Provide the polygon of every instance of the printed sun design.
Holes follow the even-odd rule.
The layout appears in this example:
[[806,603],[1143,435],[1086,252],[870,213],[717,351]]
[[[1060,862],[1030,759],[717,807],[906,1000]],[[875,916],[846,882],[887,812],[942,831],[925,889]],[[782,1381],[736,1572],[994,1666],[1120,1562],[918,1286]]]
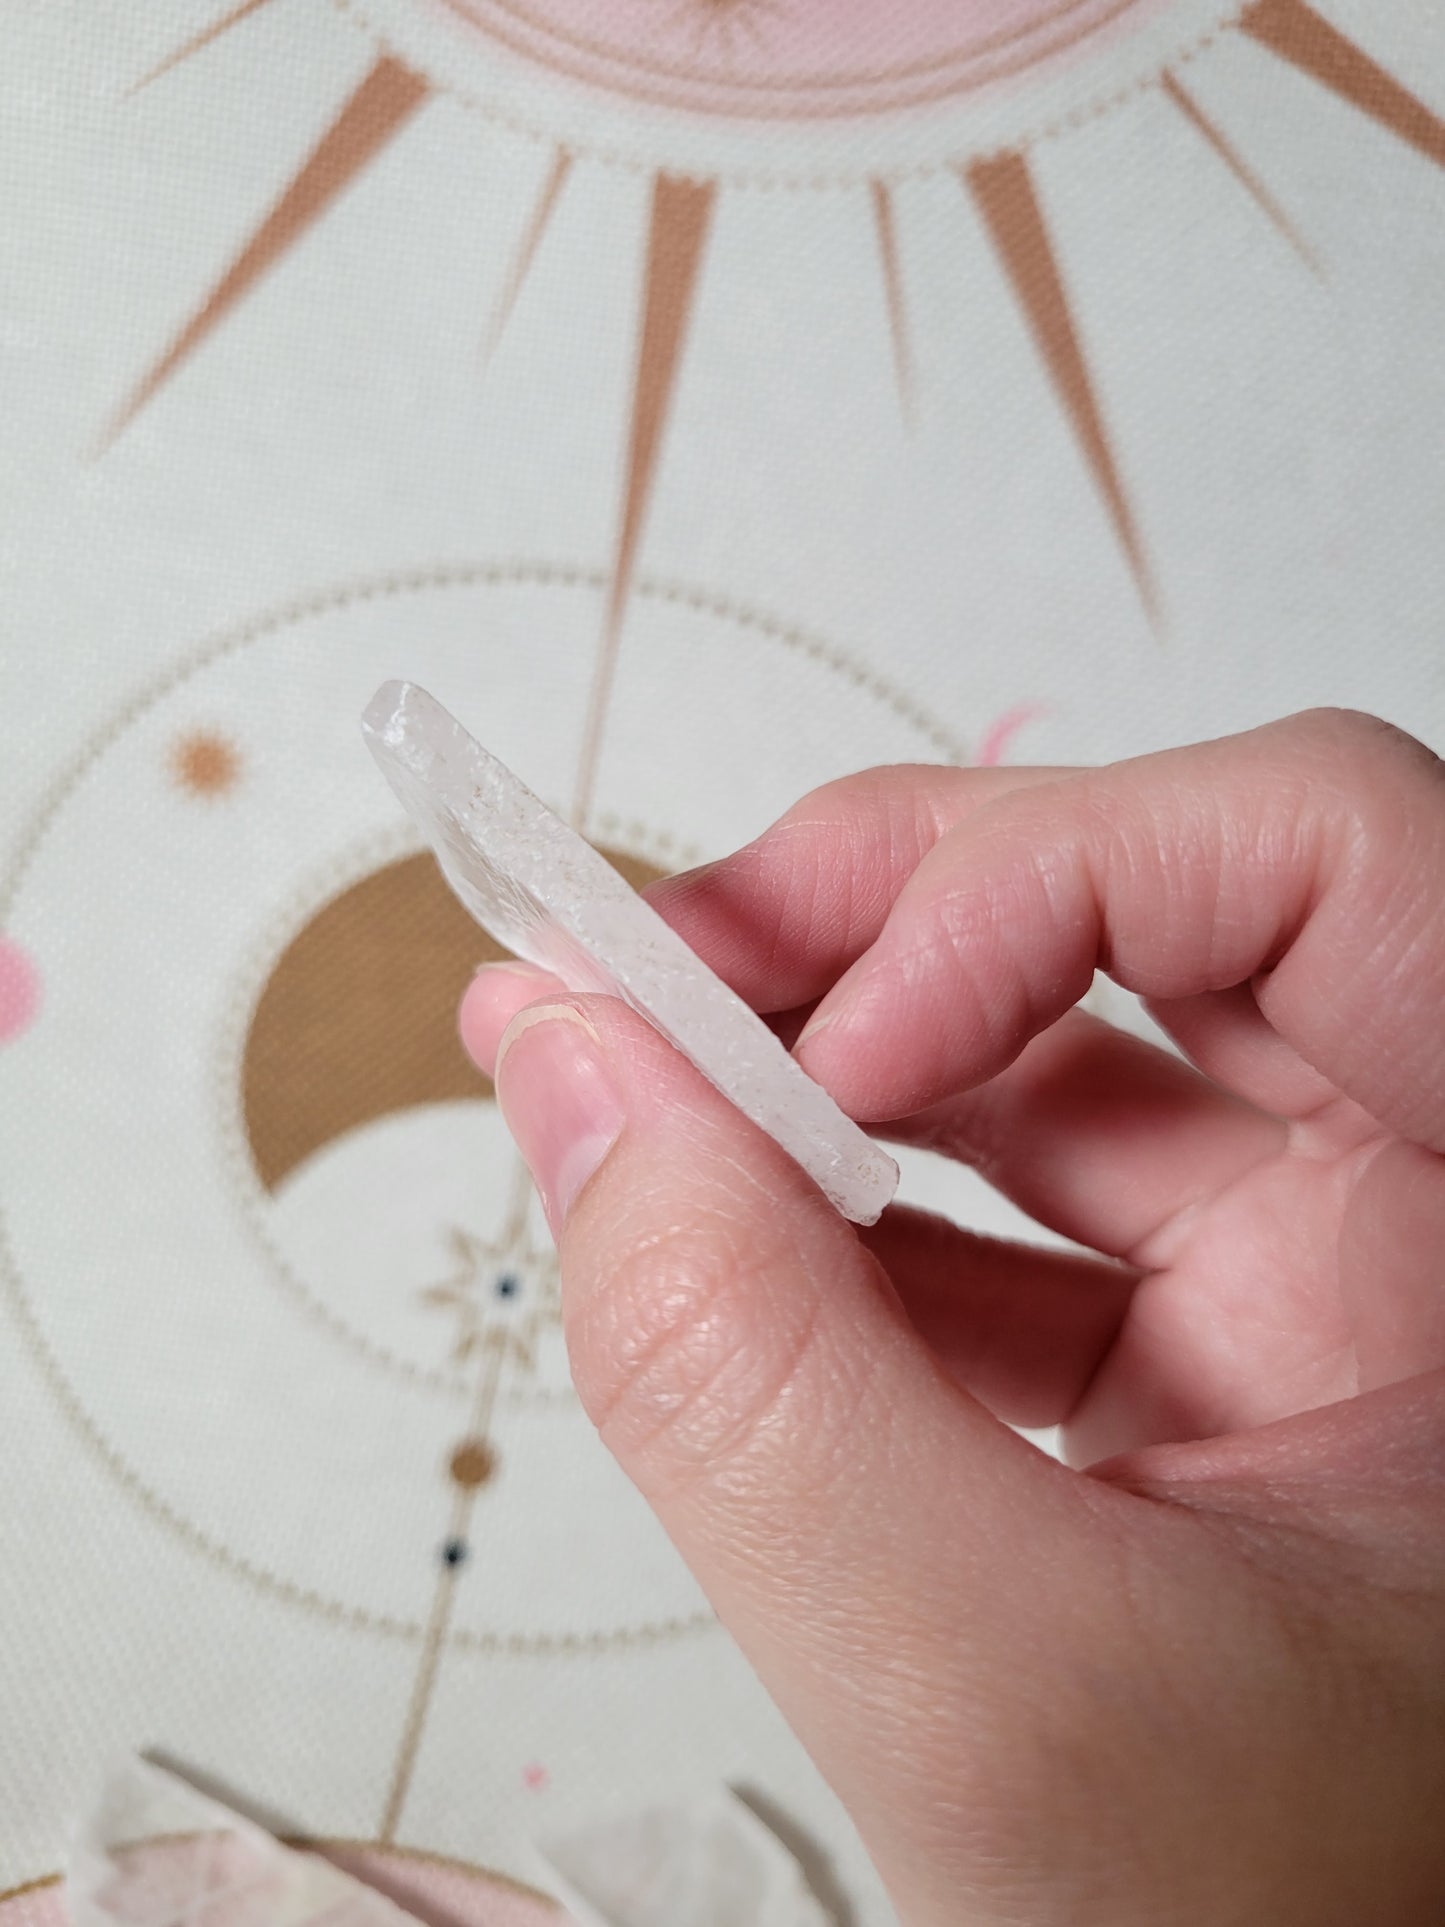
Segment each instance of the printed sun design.
[[695,45],[714,37],[719,43],[730,59],[740,40],[751,41],[754,46],[766,46],[766,20],[779,11],[778,0],[679,0],[674,18],[689,29]]
[[234,789],[241,771],[241,757],[234,745],[226,737],[211,731],[197,731],[180,738],[172,748],[170,763],[175,781],[190,794],[207,799],[216,798]]
[[[452,0],[428,10],[409,0],[347,0],[343,12],[371,33],[376,56],[222,274],[131,391],[110,427],[113,436],[140,413],[378,156],[441,94],[458,91],[446,47],[492,75],[548,76],[564,119],[610,97],[654,100],[670,110],[667,128],[778,126],[901,127],[928,126],[945,97],[1039,86],[1061,69],[1095,70],[1082,53],[1104,43],[1129,50],[1138,85],[1153,88],[1196,140],[1201,163],[1227,170],[1251,219],[1266,222],[1313,272],[1319,265],[1283,201],[1201,91],[1187,58],[1204,31],[1235,36],[1258,58],[1291,67],[1349,111],[1364,116],[1445,168],[1445,120],[1309,0],[1173,0],[916,0],[883,9],[866,0],[614,0],[581,10],[568,0]],[[931,171],[957,178],[960,215],[981,227],[1073,441],[1146,616],[1157,625],[1158,591],[1145,526],[1078,313],[1034,151],[1034,135],[993,131],[957,146],[944,132]],[[631,402],[611,570],[572,813],[578,827],[586,823],[639,551],[720,198],[733,178],[730,169],[674,159],[651,166]],[[837,180],[872,230],[901,411],[909,423],[916,413],[904,194],[899,170],[879,162],[877,172]],[[489,355],[501,338],[571,177],[589,151],[587,140],[558,133],[512,259],[502,273],[484,344]],[[270,6],[270,0],[241,0],[171,51],[138,85],[170,72]]]
[[443,0],[451,13],[499,45],[574,79],[659,105],[704,113],[791,121],[880,114],[961,95],[1033,67],[1105,31],[1124,16],[1158,12],[1162,0],[913,0],[885,8],[870,0],[685,0],[661,9],[654,0],[611,0],[580,10],[573,0]]

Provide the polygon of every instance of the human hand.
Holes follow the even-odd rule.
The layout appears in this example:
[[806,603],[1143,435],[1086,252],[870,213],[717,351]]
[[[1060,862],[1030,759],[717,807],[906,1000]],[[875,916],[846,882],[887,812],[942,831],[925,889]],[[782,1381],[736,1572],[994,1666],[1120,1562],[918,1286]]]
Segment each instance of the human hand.
[[[581,1399],[851,1813],[909,1927],[1439,1923],[1445,1902],[1445,772],[1422,746],[1368,718],[1321,712],[1230,739],[1092,771],[885,769],[825,787],[735,857],[653,888],[652,901],[703,957],[790,1037],[805,1068],[878,1133],[971,1162],[1034,1217],[1099,1256],[1013,1246],[897,1206],[861,1236],[834,1214],[802,1172],[621,1003],[566,995],[539,973],[503,964],[481,974],[463,1005],[463,1031],[532,1167],[559,1242],[568,1342]],[[1139,994],[1198,1069],[1073,1010],[1099,967]],[[1000,1423],[1061,1425],[1071,1471]]]

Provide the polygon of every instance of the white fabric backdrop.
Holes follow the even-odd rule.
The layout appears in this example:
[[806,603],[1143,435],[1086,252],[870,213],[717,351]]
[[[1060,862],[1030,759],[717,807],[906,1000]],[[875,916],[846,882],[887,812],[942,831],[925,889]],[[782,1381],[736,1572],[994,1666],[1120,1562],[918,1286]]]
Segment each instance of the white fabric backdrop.
[[[663,868],[726,849],[827,774],[898,759],[1100,760],[1229,730],[1319,702],[1369,707],[1445,747],[1445,24],[1437,10],[1334,0],[1319,13],[1383,74],[1366,105],[1266,44],[1221,0],[1137,5],[1066,55],[940,102],[816,121],[662,105],[504,46],[476,10],[278,0],[226,12],[212,0],[28,0],[0,21],[1,558],[0,1405],[0,1888],[50,1871],[93,1761],[120,1745],[155,1745],[320,1834],[399,1843],[515,1869],[527,1831],[580,1813],[727,1780],[761,1790],[821,1844],[864,1924],[888,1913],[849,1828],[570,1399],[536,1225],[504,1234],[513,1168],[483,1097],[367,1110],[268,1184],[245,1094],[251,1019],[287,952],[327,903],[412,847],[354,734],[356,712],[384,673],[426,682],[544,794],[570,799],[611,585],[628,587],[588,826],[602,843]],[[111,440],[116,413],[257,232],[381,61],[389,124],[341,192],[328,189]],[[1019,154],[1048,252],[990,233],[984,163]],[[914,1167],[912,1186],[994,1226],[1010,1217],[960,1175]],[[486,1402],[497,1469],[476,1489],[448,1469]],[[213,25],[225,29],[137,90],[148,70]],[[1112,478],[1145,560],[1130,563]]]

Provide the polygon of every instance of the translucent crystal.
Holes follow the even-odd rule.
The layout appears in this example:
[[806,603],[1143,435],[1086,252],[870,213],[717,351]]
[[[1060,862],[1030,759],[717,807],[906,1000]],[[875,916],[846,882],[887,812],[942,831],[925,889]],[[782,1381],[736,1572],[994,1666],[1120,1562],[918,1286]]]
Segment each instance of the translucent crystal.
[[312,1854],[287,1848],[265,1830],[148,1762],[129,1758],[112,1769],[77,1831],[67,1872],[66,1900],[73,1927],[293,1927],[413,1927],[416,1921],[386,1898]]
[[715,976],[594,849],[466,733],[443,707],[416,685],[389,682],[375,695],[362,720],[366,740],[393,789],[430,842],[452,889],[481,926],[515,955],[550,970],[572,991],[617,994],[653,1024],[725,1095],[799,1163],[836,1207],[855,1223],[874,1223],[897,1187],[898,1167],[793,1060],[757,1015]]
[[556,1896],[583,1927],[827,1927],[827,1915],[808,1889],[800,1867],[775,1836],[745,1805],[727,1793],[683,1806],[653,1808],[543,1839],[537,1844]]

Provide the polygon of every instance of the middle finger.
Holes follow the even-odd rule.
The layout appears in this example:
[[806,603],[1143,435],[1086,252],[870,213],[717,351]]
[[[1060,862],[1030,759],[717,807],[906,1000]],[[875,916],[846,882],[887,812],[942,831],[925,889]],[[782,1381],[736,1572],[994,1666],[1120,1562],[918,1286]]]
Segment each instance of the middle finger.
[[1165,1261],[1169,1227],[1184,1212],[1209,1200],[1286,1145],[1285,1124],[1221,1088],[1169,1053],[1077,1009],[1032,1040],[1012,1064],[982,1085],[874,1130],[894,1142],[925,1146],[970,1165],[1038,1222],[1084,1246],[1146,1268]]

